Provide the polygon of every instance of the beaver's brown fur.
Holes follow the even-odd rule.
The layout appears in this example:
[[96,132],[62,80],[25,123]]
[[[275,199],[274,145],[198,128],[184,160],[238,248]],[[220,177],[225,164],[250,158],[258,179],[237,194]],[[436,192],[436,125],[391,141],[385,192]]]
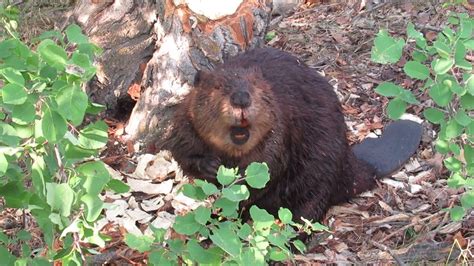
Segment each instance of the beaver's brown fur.
[[290,208],[297,219],[302,216],[308,219],[319,220],[331,205],[347,200],[355,194],[371,187],[374,183],[375,170],[356,158],[350,148],[346,138],[346,126],[338,99],[332,87],[324,78],[288,53],[270,48],[256,49],[236,57],[218,66],[211,72],[201,71],[196,78],[195,88],[178,107],[173,120],[173,131],[170,138],[166,140],[162,148],[169,149],[186,174],[196,177],[214,181],[218,166],[222,164],[228,167],[238,167],[243,170],[252,162],[266,162],[269,166],[271,179],[264,190],[251,190],[251,197],[247,204],[255,204],[275,214],[279,207]]

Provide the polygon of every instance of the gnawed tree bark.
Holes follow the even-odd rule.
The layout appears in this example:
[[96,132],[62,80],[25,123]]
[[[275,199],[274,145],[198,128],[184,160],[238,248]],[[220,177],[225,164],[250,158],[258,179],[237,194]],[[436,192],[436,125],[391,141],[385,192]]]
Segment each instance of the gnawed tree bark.
[[263,46],[265,31],[270,19],[272,4],[271,0],[161,0],[157,1],[145,0],[141,1],[119,0],[100,1],[82,0],[77,3],[72,18],[81,25],[92,41],[103,48],[104,52],[98,62],[98,77],[89,85],[89,93],[94,101],[106,104],[109,110],[118,116],[127,114],[133,105],[126,131],[129,140],[143,140],[148,144],[160,137],[166,136],[175,105],[192,89],[194,77],[198,69],[210,69],[213,65],[250,48]]

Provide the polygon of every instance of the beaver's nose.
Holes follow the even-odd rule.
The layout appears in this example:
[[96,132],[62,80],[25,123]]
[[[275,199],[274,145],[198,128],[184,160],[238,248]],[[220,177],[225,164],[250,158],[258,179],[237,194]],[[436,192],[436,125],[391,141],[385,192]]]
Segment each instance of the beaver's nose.
[[234,92],[231,96],[231,104],[235,107],[245,108],[250,106],[251,102],[250,95],[247,91],[236,91],[238,92]]

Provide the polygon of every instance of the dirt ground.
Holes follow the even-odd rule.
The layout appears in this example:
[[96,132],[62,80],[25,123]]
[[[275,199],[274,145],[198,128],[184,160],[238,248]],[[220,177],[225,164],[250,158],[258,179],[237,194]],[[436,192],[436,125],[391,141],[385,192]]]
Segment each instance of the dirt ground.
[[[419,151],[405,167],[388,179],[381,180],[377,189],[363,194],[349,203],[333,207],[322,222],[330,227],[331,233],[319,233],[314,236],[307,254],[297,256],[297,263],[317,264],[334,263],[354,263],[401,264],[417,262],[443,264],[447,262],[474,263],[474,212],[469,213],[462,221],[452,222],[444,209],[458,202],[462,191],[447,188],[445,172],[441,170],[441,159],[433,149],[434,129],[425,122],[425,133]],[[427,36],[432,36],[441,29],[448,13],[432,1],[402,1],[398,3],[383,3],[359,10],[345,3],[331,3],[316,5],[304,5],[286,18],[275,18],[270,30],[273,37],[267,44],[293,53],[309,65],[324,74],[335,87],[343,105],[347,120],[350,141],[356,143],[373,133],[378,134],[389,121],[384,112],[388,100],[375,94],[374,89],[382,81],[393,81],[411,90],[421,99],[429,99],[418,83],[407,78],[401,69],[406,58],[402,59],[400,64],[393,66],[384,66],[370,61],[370,53],[374,37],[380,28],[384,28],[394,35],[403,37],[409,20]],[[38,7],[33,5],[27,10],[24,22],[20,25],[25,29],[23,37],[35,36],[41,30],[54,24],[54,17],[70,8],[72,1],[61,1],[52,9],[40,9],[41,13],[35,16]],[[140,262],[144,257],[118,243],[123,239],[122,233],[106,225],[103,232],[108,232],[115,241],[103,251],[120,252],[117,262]],[[0,214],[0,227],[13,234],[22,222],[22,213],[4,209]],[[409,113],[422,119],[422,107],[408,108]],[[467,7],[458,6],[450,8],[473,14]],[[151,213],[166,212],[171,208],[167,205]],[[135,197],[137,201],[150,199],[145,196]],[[33,235],[39,235],[31,223]],[[115,169],[125,172],[134,172],[129,169]],[[35,246],[42,243],[36,238]],[[32,23],[39,27],[27,27]]]

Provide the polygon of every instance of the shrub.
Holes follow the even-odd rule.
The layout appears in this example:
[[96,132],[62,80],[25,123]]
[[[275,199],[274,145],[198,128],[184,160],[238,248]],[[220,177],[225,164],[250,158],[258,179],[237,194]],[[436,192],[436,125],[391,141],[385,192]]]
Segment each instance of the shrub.
[[[403,68],[404,73],[412,79],[418,81],[420,89],[416,94],[423,95],[427,94],[432,101],[425,101],[426,108],[423,113],[425,119],[439,128],[435,145],[436,151],[446,156],[443,163],[450,173],[448,185],[454,188],[464,187],[466,191],[460,199],[460,206],[455,206],[449,210],[452,219],[459,220],[474,206],[474,124],[473,120],[474,106],[474,75],[472,71],[472,62],[466,61],[466,55],[474,50],[474,40],[473,35],[474,19],[465,14],[453,14],[449,15],[447,26],[443,28],[433,41],[427,40],[422,33],[418,31],[412,23],[407,24],[407,40],[390,37],[386,30],[381,30],[375,39],[371,55],[372,61],[383,64],[392,64],[399,61],[404,50],[408,51],[408,59]],[[405,89],[391,82],[383,82],[374,90],[379,94],[391,98],[387,107],[387,113],[390,118],[397,119],[403,114],[409,104],[421,104],[410,90]]]
[[[100,149],[104,147],[108,139],[107,126],[103,121],[83,123],[86,114],[96,115],[103,107],[89,101],[87,94],[82,89],[83,85],[94,76],[96,70],[92,62],[100,49],[89,41],[77,25],[71,25],[65,30],[65,34],[55,31],[45,32],[31,44],[37,48],[32,49],[18,38],[16,31],[18,10],[12,7],[0,7],[0,23],[5,30],[1,33],[0,44],[0,191],[6,207],[21,209],[32,215],[42,231],[45,246],[33,251],[26,243],[31,237],[29,232],[20,230],[15,237],[9,239],[5,234],[0,232],[0,256],[4,262],[12,262],[17,259],[9,253],[8,245],[17,242],[23,243],[18,264],[45,264],[46,260],[40,259],[38,254],[49,260],[55,259],[67,264],[71,263],[81,265],[81,256],[88,251],[78,242],[90,243],[103,247],[105,243],[94,224],[103,209],[103,203],[99,196],[103,189],[108,188],[120,192],[127,190],[127,186],[117,180],[112,180],[103,163],[96,159]],[[61,243],[61,248],[57,250],[53,243]]]
[[[327,228],[318,223],[313,223],[303,218],[304,225],[293,222],[292,212],[285,208],[280,208],[278,212],[278,220],[266,211],[255,206],[250,207],[249,212],[252,223],[242,223],[239,212],[239,203],[248,199],[250,195],[248,187],[259,189],[264,188],[269,179],[268,168],[265,163],[252,163],[246,168],[245,177],[238,176],[238,169],[228,169],[221,166],[216,177],[218,181],[222,186],[221,190],[215,185],[202,180],[195,180],[194,184],[187,184],[183,186],[182,191],[187,196],[201,201],[211,197],[216,199],[212,204],[204,204],[183,216],[177,216],[172,229],[179,234],[186,236],[185,240],[178,238],[165,240],[166,229],[153,228],[154,236],[137,236],[128,234],[125,240],[128,245],[141,252],[149,251],[149,263],[156,265],[176,265],[180,262],[218,265],[223,263],[243,265],[265,265],[271,261],[293,260],[295,251],[305,252],[305,244],[297,238],[299,233],[310,233],[317,230],[327,230]],[[244,180],[248,185],[242,184]]]

